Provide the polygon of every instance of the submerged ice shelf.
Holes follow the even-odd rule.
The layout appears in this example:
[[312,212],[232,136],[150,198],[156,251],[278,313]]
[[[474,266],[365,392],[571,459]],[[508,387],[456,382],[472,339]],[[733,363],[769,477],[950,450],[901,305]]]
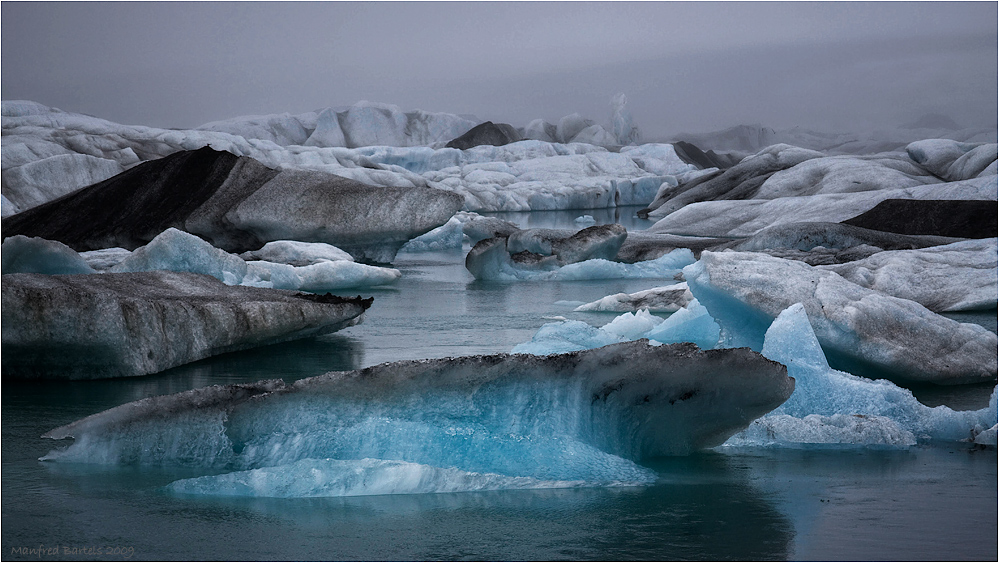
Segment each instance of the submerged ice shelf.
[[[748,350],[702,351],[691,345],[652,346],[644,342],[631,342],[561,356],[495,355],[389,363],[353,372],[336,372],[286,385],[279,380],[206,388],[129,403],[50,431],[45,438],[75,438],[73,445],[50,452],[45,460],[106,464],[185,465],[213,472],[257,472],[207,477],[174,486],[180,491],[264,494],[301,486],[300,494],[366,494],[352,478],[358,472],[371,474],[369,495],[384,489],[387,476],[433,480],[417,490],[455,490],[456,482],[470,490],[483,487],[566,486],[649,483],[655,475],[635,462],[660,455],[681,454],[720,444],[751,421],[785,401],[795,387],[784,367]],[[321,477],[321,482],[295,484],[286,477],[303,472]],[[267,482],[254,492],[243,486],[249,479]],[[403,462],[420,466],[360,461],[367,459]]]

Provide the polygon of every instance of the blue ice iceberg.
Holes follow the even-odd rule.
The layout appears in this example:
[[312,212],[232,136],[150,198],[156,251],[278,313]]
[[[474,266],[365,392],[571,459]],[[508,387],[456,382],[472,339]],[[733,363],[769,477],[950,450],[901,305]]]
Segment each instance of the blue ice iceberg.
[[[44,460],[106,464],[183,465],[227,474],[176,483],[173,490],[199,493],[292,496],[479,490],[485,487],[510,488],[652,483],[656,473],[636,463],[649,457],[682,454],[718,444],[785,400],[795,387],[783,366],[749,350],[702,351],[688,344],[651,346],[644,342],[630,342],[558,356],[499,355],[398,362],[351,372],[336,372],[286,385],[279,380],[205,388],[128,403],[49,432],[45,438],[75,438],[73,445],[50,452]],[[366,474],[369,485],[356,485]]]
[[889,446],[909,446],[918,442],[971,440],[997,423],[997,396],[994,390],[988,407],[974,411],[955,411],[945,406],[931,408],[920,403],[910,391],[885,380],[870,380],[830,368],[813,330],[803,305],[795,304],[782,312],[767,331],[762,352],[764,356],[787,366],[789,374],[796,379],[796,388],[790,399],[771,413],[753,422],[748,429],[730,439],[727,445],[762,445],[843,444]]

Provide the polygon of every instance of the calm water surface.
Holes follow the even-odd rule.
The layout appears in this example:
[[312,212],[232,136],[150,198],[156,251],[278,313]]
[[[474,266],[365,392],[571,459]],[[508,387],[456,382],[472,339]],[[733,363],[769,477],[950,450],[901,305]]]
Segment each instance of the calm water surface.
[[[184,469],[89,466],[37,461],[57,444],[38,437],[47,430],[128,401],[210,385],[281,377],[286,381],[403,359],[503,352],[530,338],[549,317],[577,318],[599,326],[615,315],[572,313],[572,301],[590,301],[612,293],[638,291],[674,280],[613,280],[594,282],[485,283],[474,281],[463,267],[463,254],[456,252],[402,255],[396,263],[404,277],[395,286],[359,292],[376,298],[363,323],[330,336],[212,358],[149,377],[103,381],[45,383],[3,382],[2,404],[2,559],[7,560],[577,560],[997,560],[997,452],[958,444],[906,450],[720,450],[647,463],[660,474],[657,485],[638,488],[551,490],[313,499],[182,498],[162,489],[173,480],[196,474]],[[975,409],[987,404],[992,385],[917,392],[923,402]],[[579,212],[504,217],[526,226],[570,226]],[[588,212],[602,223],[614,220],[613,214]],[[620,217],[629,228],[642,228],[637,219]]]

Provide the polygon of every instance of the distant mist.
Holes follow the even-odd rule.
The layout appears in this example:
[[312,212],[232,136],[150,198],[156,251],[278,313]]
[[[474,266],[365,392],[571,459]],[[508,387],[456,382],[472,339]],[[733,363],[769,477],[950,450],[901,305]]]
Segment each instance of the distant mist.
[[945,115],[963,127],[996,127],[999,38],[995,25],[999,10],[995,2],[649,3],[188,3],[36,3],[4,2],[2,9],[2,98],[26,99],[123,123],[182,128],[245,114],[297,113],[364,100],[392,103],[403,108],[466,114],[520,126],[539,116],[553,122],[574,111],[602,123],[610,115],[609,97],[620,91],[628,96],[630,110],[647,139],[756,123],[777,128],[803,127],[838,132],[897,127],[931,113]]

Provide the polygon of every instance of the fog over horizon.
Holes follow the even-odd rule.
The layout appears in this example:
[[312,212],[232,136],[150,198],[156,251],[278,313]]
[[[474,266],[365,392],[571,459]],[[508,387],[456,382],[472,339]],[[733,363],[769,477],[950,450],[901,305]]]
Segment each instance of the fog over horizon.
[[303,112],[365,100],[394,104],[403,109],[455,113],[521,126],[538,117],[553,122],[574,112],[602,123],[610,117],[610,97],[621,91],[646,139],[715,130],[741,124],[841,132],[898,127],[927,114],[944,114],[962,127],[996,127],[999,72],[999,6],[994,2],[757,3],[749,2],[440,3],[434,2],[374,3],[8,2],[2,3],[2,99],[25,99],[126,124],[186,128],[243,115]]

